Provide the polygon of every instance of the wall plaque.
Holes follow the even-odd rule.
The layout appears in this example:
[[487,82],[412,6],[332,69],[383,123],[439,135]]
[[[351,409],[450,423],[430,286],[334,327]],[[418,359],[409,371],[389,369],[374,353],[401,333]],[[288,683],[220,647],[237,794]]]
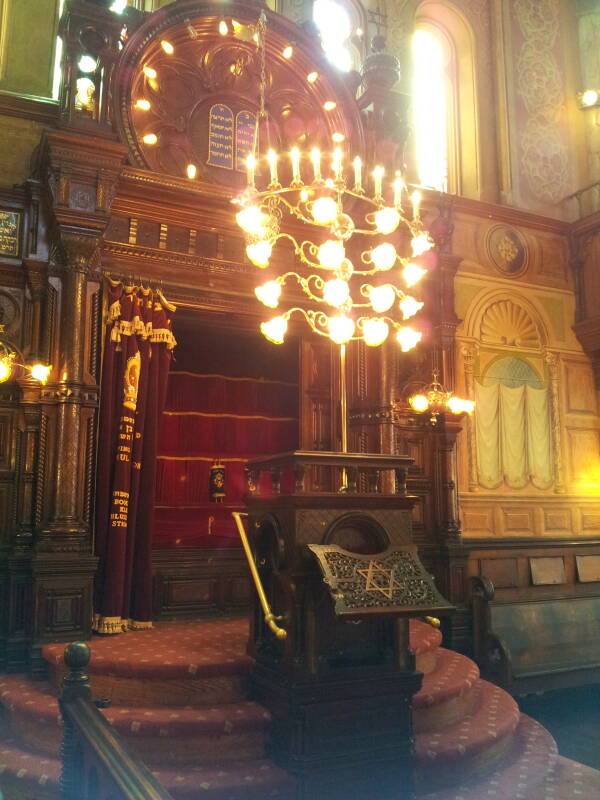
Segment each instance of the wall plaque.
[[256,126],[256,116],[253,112],[247,111],[239,111],[236,116],[236,169],[242,171],[246,169],[246,159],[249,154],[254,153],[255,148]]
[[0,209],[0,255],[18,257],[20,248],[20,240],[21,212],[5,210]]
[[600,555],[576,555],[576,562],[579,581],[582,583],[593,582],[600,582]]
[[228,106],[221,104],[215,104],[210,108],[209,119],[208,164],[228,169],[233,169],[234,155],[234,117],[233,112]]
[[533,585],[549,585],[564,584],[566,580],[564,562],[563,557],[531,557],[530,561],[532,580]]

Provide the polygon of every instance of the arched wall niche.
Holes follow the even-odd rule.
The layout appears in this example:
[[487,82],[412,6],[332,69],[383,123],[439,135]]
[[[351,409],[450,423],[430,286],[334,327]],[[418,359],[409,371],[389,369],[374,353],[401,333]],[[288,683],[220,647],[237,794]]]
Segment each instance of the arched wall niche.
[[[255,26],[261,9],[233,3],[227,6],[226,18],[242,23],[238,32],[220,36],[219,25],[223,12],[213,3],[184,0],[164,7],[150,16],[133,34],[122,52],[113,83],[113,93],[117,127],[122,138],[130,147],[130,162],[140,167],[185,177],[187,164],[196,164],[198,179],[238,188],[246,183],[244,173],[234,153],[231,161],[225,168],[208,163],[208,152],[210,109],[218,103],[230,111],[236,132],[239,112],[256,115],[259,109],[260,59],[250,26]],[[266,104],[269,115],[268,125],[260,125],[259,141],[281,151],[289,150],[295,144],[305,151],[313,146],[329,149],[333,132],[343,133],[350,152],[364,155],[364,126],[356,100],[339,73],[329,65],[316,39],[286,18],[267,10],[266,57]],[[290,42],[294,43],[294,58],[286,61],[282,52]],[[319,79],[311,85],[305,78],[312,70],[319,73]],[[171,54],[165,52],[161,44],[165,39],[174,47]],[[142,140],[148,134],[156,134],[157,142],[149,144]],[[337,104],[333,110],[325,111],[323,105],[329,99]],[[144,74],[144,66],[156,71],[156,79]],[[135,107],[139,99],[147,101],[147,109]]]
[[[543,309],[536,306],[527,298],[523,296],[516,297],[512,291],[493,289],[481,293],[472,303],[457,333],[457,338],[463,340],[467,339],[486,346],[499,347],[517,347],[521,349],[541,350],[549,345],[549,332],[552,326]],[[524,332],[529,331],[527,343],[522,342],[516,344],[508,329],[517,326]],[[495,339],[491,333],[491,325],[495,325],[500,336],[504,335],[507,340]],[[506,330],[503,335],[500,327],[506,324]]]

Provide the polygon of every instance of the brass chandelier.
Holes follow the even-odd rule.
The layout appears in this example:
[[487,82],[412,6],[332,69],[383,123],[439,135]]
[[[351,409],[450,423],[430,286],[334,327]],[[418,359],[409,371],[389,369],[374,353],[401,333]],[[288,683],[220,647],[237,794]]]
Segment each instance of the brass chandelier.
[[[277,274],[255,288],[256,297],[266,308],[278,309],[287,285],[294,284],[301,289],[302,300],[262,323],[260,327],[264,337],[278,345],[284,341],[290,318],[294,315],[302,316],[314,332],[340,345],[360,339],[368,346],[379,346],[393,333],[402,351],[410,351],[421,339],[423,333],[405,324],[424,304],[408,292],[427,272],[413,260],[434,246],[420,219],[419,207],[421,198],[418,190],[410,194],[402,176],[396,173],[390,185],[384,186],[385,169],[379,165],[366,175],[359,155],[348,165],[341,146],[334,146],[330,153],[322,153],[315,146],[307,153],[294,146],[283,156],[272,148],[259,157],[258,142],[246,162],[247,187],[236,201],[240,207],[235,219],[245,235],[247,257],[259,269],[278,268],[273,249],[282,239],[291,242],[300,269]],[[256,29],[261,62],[260,106],[259,120],[265,117],[265,41],[266,19],[262,13]],[[409,234],[411,255],[401,254],[387,237],[403,227]],[[304,224],[307,232],[298,237],[283,227],[287,222]],[[280,165],[291,178],[285,185],[280,182]],[[354,264],[349,257],[351,239]],[[257,187],[257,179],[267,186]],[[361,245],[354,246],[359,236]]]
[[408,398],[408,402],[413,411],[420,413],[430,412],[430,424],[436,425],[438,416],[443,413],[449,412],[457,416],[465,413],[471,416],[475,407],[475,401],[459,398],[451,391],[446,390],[439,380],[439,372],[434,369],[432,382],[428,385],[424,386],[420,392],[412,395]]

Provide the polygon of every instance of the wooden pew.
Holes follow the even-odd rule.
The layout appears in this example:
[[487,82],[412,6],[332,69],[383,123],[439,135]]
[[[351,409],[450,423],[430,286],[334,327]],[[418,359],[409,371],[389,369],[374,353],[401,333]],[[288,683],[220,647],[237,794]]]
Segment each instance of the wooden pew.
[[472,594],[474,655],[483,677],[502,686],[513,694],[524,694],[600,682],[600,597],[595,596],[536,599],[520,598],[513,601],[496,601],[495,586],[489,578],[483,576],[471,578]]

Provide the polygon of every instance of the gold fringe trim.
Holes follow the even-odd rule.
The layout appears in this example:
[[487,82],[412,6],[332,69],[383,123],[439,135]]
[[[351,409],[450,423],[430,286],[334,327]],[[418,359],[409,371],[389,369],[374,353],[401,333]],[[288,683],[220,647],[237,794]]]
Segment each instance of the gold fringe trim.
[[130,619],[124,619],[121,617],[104,617],[98,614],[94,614],[93,620],[92,629],[98,633],[105,634],[117,634],[131,630],[144,630],[153,628],[153,621],[141,621]]
[[174,335],[170,329],[152,329],[151,324],[149,322],[150,330],[148,334],[151,342],[166,343],[167,349],[171,350],[177,345]]
[[119,319],[114,322],[111,332],[111,342],[120,343],[123,336],[129,336],[138,335],[143,339],[148,339],[154,343],[166,343],[167,349],[172,350],[176,345],[176,341],[172,331],[166,328],[158,329],[153,329],[152,322],[145,323],[137,316],[130,320],[125,320]]
[[119,300],[117,300],[109,307],[108,318],[108,322],[111,323],[118,319],[121,315],[121,305]]
[[129,630],[145,630],[153,628],[153,621],[140,621],[129,619],[127,623]]
[[242,377],[233,377],[220,374],[205,374],[181,370],[171,370],[170,375],[184,375],[199,378],[219,378],[224,380],[237,382],[242,381],[259,383],[264,384],[277,384],[296,388],[299,384],[297,383],[260,378]]
[[105,634],[117,634],[127,630],[127,623],[120,616],[116,617],[105,617],[98,614],[94,614],[92,629],[98,633]]
[[298,417],[278,417],[259,415],[241,415],[230,413],[214,413],[190,411],[176,412],[170,411],[166,411],[162,413],[167,416],[197,416],[205,418],[226,418],[248,420],[258,420],[278,422],[298,422]]

